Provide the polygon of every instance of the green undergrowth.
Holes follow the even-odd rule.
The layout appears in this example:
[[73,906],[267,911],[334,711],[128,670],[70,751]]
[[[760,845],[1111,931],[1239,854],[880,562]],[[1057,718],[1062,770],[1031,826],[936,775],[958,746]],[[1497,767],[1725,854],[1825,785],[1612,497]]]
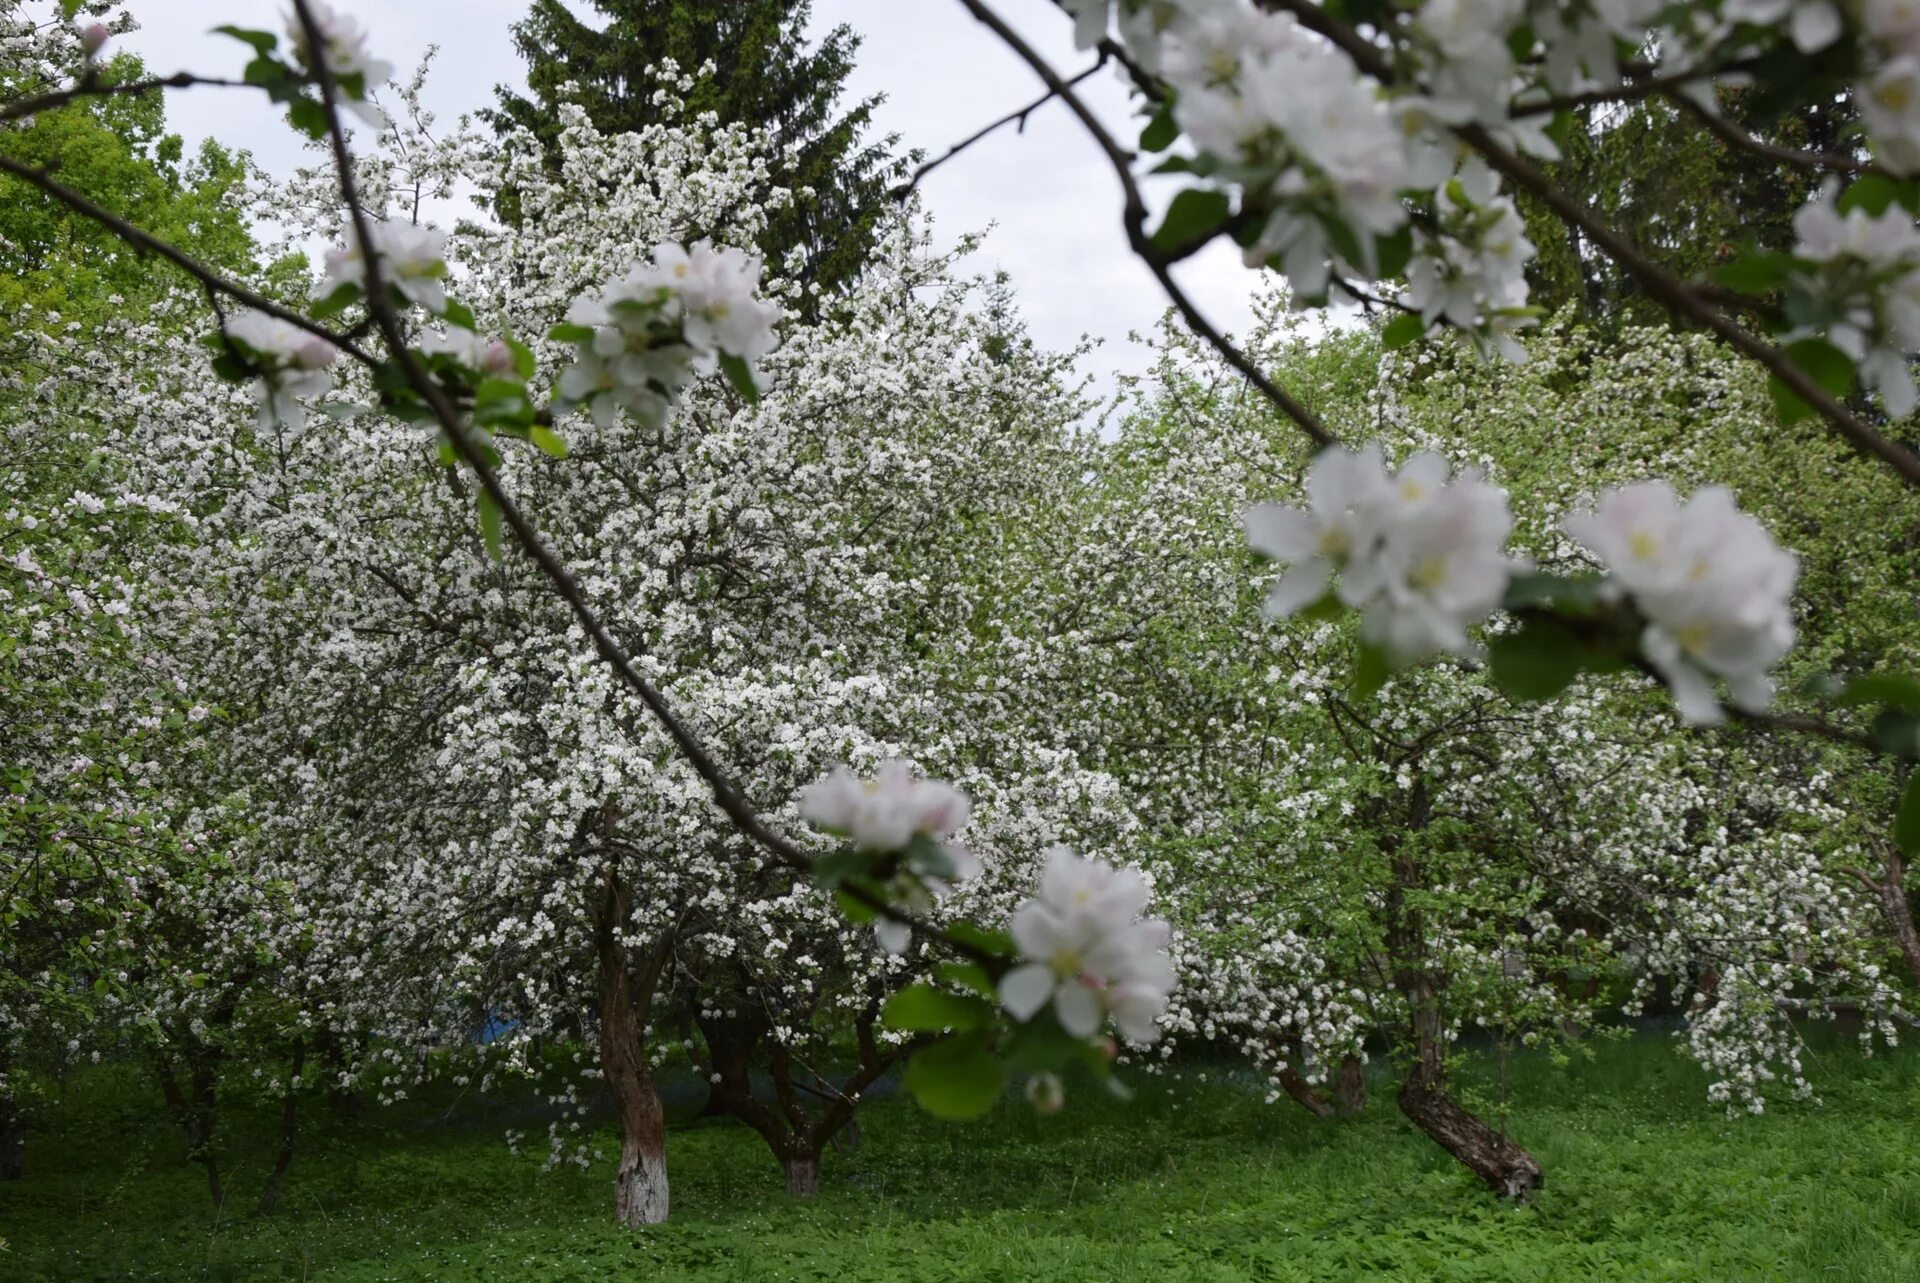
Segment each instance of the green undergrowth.
[[[1866,1060],[1844,1042],[1820,1053],[1814,1066],[1825,1107],[1782,1104],[1763,1117],[1731,1119],[1704,1099],[1704,1078],[1661,1037],[1600,1046],[1593,1059],[1564,1067],[1529,1059],[1512,1064],[1509,1127],[1546,1167],[1548,1184],[1534,1207],[1503,1207],[1395,1112],[1387,1075],[1376,1067],[1373,1102],[1361,1118],[1329,1124],[1220,1074],[1147,1081],[1129,1104],[1081,1083],[1064,1114],[1042,1119],[1013,1097],[978,1124],[942,1124],[899,1099],[872,1103],[856,1151],[827,1155],[819,1198],[793,1202],[761,1140],[735,1123],[676,1119],[669,1143],[673,1222],[634,1233],[610,1225],[610,1167],[544,1169],[545,1120],[527,1098],[446,1096],[339,1122],[314,1106],[277,1214],[250,1215],[276,1145],[273,1110],[234,1110],[222,1120],[230,1209],[218,1216],[155,1096],[130,1072],[102,1069],[70,1083],[29,1145],[27,1180],[0,1186],[0,1279],[677,1280],[990,1280],[1005,1283],[1104,1280],[1789,1280],[1920,1280],[1920,1056],[1899,1052]],[[1492,1107],[1493,1065],[1478,1058],[1465,1071],[1469,1091]],[[612,1154],[611,1128],[597,1117],[589,1129],[599,1158]],[[525,1156],[514,1156],[502,1137],[509,1126],[528,1132]]]

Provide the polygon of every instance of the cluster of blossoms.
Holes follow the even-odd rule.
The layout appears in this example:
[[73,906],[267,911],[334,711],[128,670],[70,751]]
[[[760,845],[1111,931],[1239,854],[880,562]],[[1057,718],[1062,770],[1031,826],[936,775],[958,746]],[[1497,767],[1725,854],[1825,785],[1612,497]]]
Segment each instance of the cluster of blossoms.
[[1363,612],[1363,634],[1399,664],[1440,651],[1470,653],[1473,648],[1466,630],[1500,605],[1510,578],[1520,564],[1504,551],[1512,526],[1506,493],[1469,468],[1450,480],[1447,461],[1431,453],[1417,454],[1391,474],[1377,445],[1358,450],[1333,447],[1318,455],[1306,476],[1307,507],[1255,504],[1243,518],[1250,545],[1265,556],[1289,563],[1289,569],[1271,590],[1267,610],[1276,617],[1291,615],[1325,597],[1336,572],[1338,600]]
[[1730,493],[1721,487],[1705,487],[1683,503],[1667,483],[1654,480],[1604,493],[1592,510],[1568,516],[1565,529],[1595,553],[1647,621],[1640,645],[1643,655],[1664,677],[1685,720],[1708,725],[1722,719],[1711,678],[1724,678],[1735,705],[1752,711],[1766,707],[1774,691],[1768,672],[1791,647],[1795,637],[1790,598],[1798,576],[1798,559],[1778,547],[1761,524],[1737,509]]
[[430,355],[445,355],[467,370],[498,378],[512,378],[515,373],[515,356],[510,346],[504,340],[492,339],[458,325],[449,325],[425,335],[420,344],[421,350]]
[[[1344,282],[1399,274],[1412,203],[1438,207],[1419,230],[1420,251],[1411,267],[1415,307],[1429,323],[1444,320],[1478,336],[1486,347],[1510,356],[1521,354],[1509,333],[1527,323],[1524,265],[1532,250],[1517,212],[1490,171],[1475,165],[1450,182],[1461,153],[1447,126],[1496,114],[1508,136],[1523,134],[1530,151],[1555,154],[1539,123],[1507,122],[1503,109],[1510,68],[1490,79],[1478,67],[1489,34],[1478,6],[1466,5],[1447,19],[1457,29],[1463,84],[1500,89],[1498,113],[1420,93],[1389,94],[1343,51],[1287,14],[1269,12],[1245,0],[1184,0],[1180,3],[1122,1],[1119,27],[1131,53],[1173,87],[1173,119],[1206,159],[1199,171],[1239,186],[1244,213],[1260,220],[1244,247],[1248,264],[1274,264],[1289,278],[1298,299],[1319,300]],[[1105,38],[1110,3],[1073,4],[1083,47]],[[1401,249],[1389,254],[1384,239],[1396,237]],[[1500,59],[1511,57],[1495,37]]]
[[[822,829],[848,838],[856,850],[872,854],[901,854],[902,866],[888,884],[894,902],[914,913],[925,914],[953,883],[971,878],[980,871],[980,861],[965,848],[946,841],[969,821],[972,806],[966,795],[947,783],[920,778],[909,764],[897,759],[882,763],[873,779],[862,779],[843,767],[802,790],[798,799],[801,816]],[[875,922],[876,937],[886,951],[902,955],[910,945],[911,927],[884,916]]]
[[1437,200],[1439,225],[1445,234],[1434,236],[1422,231],[1407,270],[1408,286],[1400,300],[1430,326],[1443,321],[1466,332],[1484,336],[1485,343],[1511,362],[1523,362],[1527,356],[1513,332],[1534,322],[1524,269],[1536,253],[1519,212],[1490,169],[1476,160],[1462,166],[1459,174],[1441,187]]
[[[447,296],[443,281],[447,271],[444,256],[448,239],[446,232],[415,224],[390,221],[371,223],[368,234],[378,259],[383,283],[409,301],[437,314],[446,311]],[[326,273],[317,291],[317,297],[326,298],[347,286],[365,292],[367,263],[358,236],[349,236],[346,245],[326,251]]]
[[1025,961],[1002,977],[999,988],[1002,1004],[1017,1020],[1028,1021],[1050,1004],[1062,1028],[1077,1038],[1092,1038],[1110,1016],[1124,1037],[1139,1044],[1154,1041],[1175,980],[1168,952],[1172,929],[1164,920],[1140,918],[1149,898],[1149,885],[1137,870],[1117,868],[1058,846],[1050,850],[1037,895],[1014,912],[1010,931]]
[[234,313],[223,325],[224,338],[243,347],[259,379],[260,424],[264,430],[276,421],[292,430],[305,425],[305,409],[297,398],[324,394],[333,384],[327,368],[337,359],[338,349],[328,340],[271,315],[250,309]]
[[337,12],[326,0],[310,0],[308,9],[321,36],[321,58],[316,60],[307,40],[305,28],[296,9],[288,12],[285,26],[300,64],[310,72],[324,64],[347,99],[347,107],[368,123],[379,127],[386,117],[366,96],[392,78],[393,64],[372,55],[368,35],[351,16]]
[[596,421],[604,426],[621,407],[643,422],[658,423],[691,371],[710,371],[725,357],[743,363],[750,379],[752,364],[774,350],[780,307],[759,296],[760,260],[736,248],[717,248],[703,239],[688,249],[669,242],[657,247],[650,262],[637,263],[594,295],[575,300],[556,336],[572,339],[578,346],[576,362],[561,373],[559,391],[569,401],[587,404]]
[[1906,354],[1920,348],[1920,233],[1910,212],[1896,204],[1874,216],[1858,206],[1842,214],[1835,186],[1831,183],[1795,214],[1796,258],[1818,266],[1817,272],[1800,276],[1800,283],[1832,313],[1823,336],[1854,361],[1862,381],[1879,392],[1889,412],[1899,418],[1911,413],[1919,399]]

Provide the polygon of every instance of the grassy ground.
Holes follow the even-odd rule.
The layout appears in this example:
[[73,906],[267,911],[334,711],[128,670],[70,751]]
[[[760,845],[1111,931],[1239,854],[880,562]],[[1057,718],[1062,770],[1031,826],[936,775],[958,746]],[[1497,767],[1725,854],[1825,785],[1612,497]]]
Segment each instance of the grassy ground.
[[[1920,1269],[1920,1053],[1863,1060],[1843,1046],[1821,1056],[1818,1071],[1826,1108],[1785,1107],[1763,1118],[1730,1120],[1702,1099],[1703,1079],[1662,1040],[1645,1037],[1565,1070],[1534,1062],[1515,1066],[1512,1128],[1547,1168],[1548,1185],[1536,1207],[1503,1208],[1394,1112],[1385,1081],[1360,1120],[1322,1124],[1286,1101],[1270,1106],[1237,1085],[1196,1081],[1147,1086],[1130,1106],[1079,1092],[1065,1115],[1039,1119],[1016,1100],[979,1125],[941,1125],[897,1100],[872,1105],[858,1151],[828,1158],[818,1200],[789,1202],[780,1173],[755,1135],[727,1123],[679,1124],[669,1140],[673,1223],[637,1234],[610,1226],[608,1167],[544,1173],[540,1155],[513,1157],[501,1138],[513,1101],[423,1104],[351,1126],[314,1122],[275,1216],[213,1215],[199,1170],[182,1164],[180,1140],[130,1080],[103,1074],[74,1086],[55,1132],[34,1138],[26,1181],[0,1187],[0,1278],[706,1280],[993,1280],[1008,1283],[1345,1279],[1462,1280],[1918,1280]],[[226,1122],[232,1204],[250,1208],[271,1160],[272,1115],[241,1110]]]

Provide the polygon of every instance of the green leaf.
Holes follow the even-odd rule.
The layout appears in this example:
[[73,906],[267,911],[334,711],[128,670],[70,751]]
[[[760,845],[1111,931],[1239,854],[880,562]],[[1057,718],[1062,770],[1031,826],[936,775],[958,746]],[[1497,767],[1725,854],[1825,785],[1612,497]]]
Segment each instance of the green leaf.
[[1838,694],[1837,703],[1846,708],[1870,704],[1882,704],[1911,713],[1920,713],[1920,679],[1908,674],[1886,672],[1866,675],[1849,681]]
[[958,867],[951,853],[944,844],[924,832],[915,834],[904,854],[905,862],[908,867],[924,875],[952,882],[957,877]]
[[1837,210],[1844,215],[1858,208],[1871,216],[1877,217],[1896,204],[1912,209],[1920,208],[1920,185],[1910,182],[1902,182],[1883,174],[1867,173],[1855,180],[1841,194],[1836,203]]
[[1716,280],[1730,288],[1746,293],[1763,294],[1779,288],[1788,281],[1795,261],[1789,254],[1758,251],[1754,251],[1743,255],[1740,259],[1717,268],[1713,274]]
[[444,311],[440,314],[448,323],[474,333],[478,332],[477,321],[470,307],[453,299],[448,299]]
[[528,346],[508,336],[503,340],[513,357],[514,370],[518,378],[523,382],[531,379],[535,373],[536,365],[534,354]]
[[1171,203],[1164,219],[1151,238],[1152,246],[1163,252],[1173,252],[1211,238],[1218,233],[1231,216],[1231,202],[1227,192],[1203,188],[1188,188],[1177,194]]
[[1156,153],[1164,151],[1176,141],[1180,132],[1174,120],[1171,108],[1163,105],[1153,116],[1141,133],[1139,144],[1141,152]]
[[564,440],[550,429],[535,423],[529,428],[528,437],[531,442],[545,453],[556,459],[566,459],[568,451]]
[[1424,336],[1427,328],[1425,321],[1419,316],[1411,313],[1401,313],[1386,324],[1381,333],[1382,346],[1388,350],[1394,350],[1415,342]]
[[370,406],[348,402],[327,402],[320,406],[321,411],[336,422],[345,422],[359,417],[369,412]]
[[595,335],[594,329],[587,326],[569,323],[562,323],[551,328],[548,333],[548,339],[558,342],[577,344],[591,342]]
[[1373,268],[1379,279],[1397,278],[1405,272],[1411,260],[1413,247],[1411,227],[1403,227],[1391,233],[1379,236],[1375,240],[1376,261]]
[[953,994],[926,984],[916,984],[896,993],[883,1008],[881,1022],[884,1028],[909,1032],[971,1031],[985,1027],[993,1018],[993,1008],[979,997]]
[[760,403],[760,393],[748,363],[742,358],[723,352],[719,357],[719,366],[738,395],[750,405]]
[[[1843,352],[1820,338],[1807,338],[1784,348],[1785,355],[1810,376],[1819,386],[1836,398],[1844,397],[1852,386],[1855,363]],[[1791,424],[1813,413],[1812,407],[1797,393],[1777,377],[1770,379],[1770,390],[1783,423]]]
[[1605,575],[1591,572],[1567,575],[1541,571],[1531,571],[1513,576],[1503,602],[1508,610],[1521,610],[1529,607],[1548,606],[1563,614],[1588,615],[1596,613],[1604,606]]
[[500,510],[490,494],[483,489],[479,493],[479,512],[482,534],[488,554],[496,561],[502,559],[503,551]]
[[311,316],[318,320],[328,319],[339,314],[360,300],[362,293],[360,286],[356,283],[348,282],[339,286],[327,296],[312,304],[309,310]]
[[1902,792],[1893,830],[1894,840],[1904,854],[1913,855],[1920,852],[1920,771],[1910,772],[1908,780]]
[[1552,620],[1534,620],[1517,633],[1503,635],[1489,641],[1489,652],[1491,674],[1495,684],[1513,698],[1523,702],[1549,699],[1563,691],[1577,676],[1582,666],[1583,644],[1570,630]]
[[[277,47],[277,36],[270,31],[241,28],[235,25],[222,25],[213,29],[213,33],[227,35],[252,47],[258,55],[267,55]],[[63,6],[69,17],[80,7],[81,0],[64,0]]]
[[1005,1069],[990,1049],[987,1033],[965,1033],[915,1053],[905,1073],[905,1084],[924,1109],[938,1117],[954,1120],[974,1119],[989,1111],[999,1096],[1005,1081]]
[[990,1000],[997,1001],[997,990],[992,978],[984,967],[971,963],[943,963],[936,967],[936,974],[943,980],[952,985],[969,990]]
[[1348,609],[1336,593],[1329,591],[1313,603],[1297,612],[1294,617],[1299,620],[1313,622],[1324,622],[1339,619]]
[[1391,677],[1392,667],[1384,650],[1372,643],[1362,642],[1358,649],[1354,679],[1354,692],[1357,699],[1364,700],[1369,699],[1381,689]]
[[836,889],[833,894],[836,905],[849,920],[857,925],[865,925],[874,921],[878,916],[875,910],[843,889]]
[[293,128],[317,140],[328,134],[328,117],[321,103],[313,99],[302,97],[293,100],[289,106],[288,119]]
[[1895,709],[1885,709],[1874,719],[1870,734],[1876,746],[1886,753],[1911,760],[1920,759],[1920,716]]
[[947,928],[947,934],[956,941],[995,956],[1010,957],[1017,953],[1017,946],[1010,936],[1002,932],[987,930],[965,920],[953,924]]
[[871,853],[847,848],[816,857],[813,864],[815,882],[824,889],[834,889],[852,877],[869,875],[873,869],[874,857]]

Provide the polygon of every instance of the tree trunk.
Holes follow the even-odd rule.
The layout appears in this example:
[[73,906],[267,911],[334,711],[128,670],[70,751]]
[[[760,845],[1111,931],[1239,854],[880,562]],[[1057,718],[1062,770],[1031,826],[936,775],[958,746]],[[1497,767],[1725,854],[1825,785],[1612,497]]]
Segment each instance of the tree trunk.
[[795,1197],[813,1197],[819,1193],[819,1177],[820,1155],[816,1152],[810,1155],[789,1155],[783,1159],[788,1195]]
[[[1440,997],[1445,980],[1431,967],[1425,942],[1423,913],[1410,895],[1424,885],[1418,859],[1396,840],[1389,893],[1387,942],[1394,983],[1406,1004],[1411,1027],[1414,1056],[1397,1098],[1402,1112],[1426,1134],[1504,1198],[1527,1201],[1544,1183],[1541,1168],[1527,1151],[1474,1116],[1447,1093],[1446,1028]],[[1427,827],[1430,801],[1424,778],[1417,778],[1408,795],[1408,829],[1416,832]]]
[[610,868],[602,899],[597,932],[600,1064],[613,1101],[621,1139],[621,1155],[616,1175],[615,1208],[617,1221],[631,1227],[662,1223],[668,1218],[668,1182],[665,1158],[664,1114],[646,1059],[645,1020],[668,949],[668,941],[657,942],[637,977],[629,970],[627,949],[617,938],[627,918],[626,898]]
[[191,1096],[181,1088],[170,1065],[156,1053],[155,1070],[165,1099],[182,1130],[187,1143],[189,1160],[202,1164],[206,1172],[210,1195],[216,1209],[224,1206],[224,1190],[213,1145],[215,1110],[215,1070],[208,1057],[196,1052],[189,1052],[189,1074]]
[[1454,1100],[1446,1090],[1445,1046],[1437,997],[1430,978],[1423,974],[1414,977],[1405,991],[1413,1014],[1416,1056],[1397,1097],[1402,1112],[1433,1140],[1471,1170],[1503,1198],[1526,1202],[1545,1183],[1540,1165],[1523,1147],[1491,1128]]
[[10,1093],[0,1092],[0,1181],[18,1181],[24,1177],[24,1151],[27,1131],[25,1119],[19,1110],[15,1099]]
[[305,1045],[303,1040],[296,1040],[294,1045],[289,1086],[283,1098],[281,1126],[281,1146],[272,1172],[255,1210],[257,1216],[267,1216],[275,1210],[282,1182],[294,1156],[297,1122],[297,1081],[305,1064]]
[[695,1017],[707,1049],[710,1072],[719,1075],[721,1081],[711,1083],[707,1099],[698,1117],[727,1117],[734,1112],[732,1103],[736,1091],[749,1091],[753,1059],[764,1029],[764,1022],[751,1013],[743,1017]]
[[1333,1118],[1336,1111],[1335,1103],[1326,1095],[1289,1065],[1279,1071],[1278,1080],[1289,1096],[1317,1117],[1323,1119]]
[[1343,1057],[1332,1084],[1332,1092],[1336,1113],[1341,1116],[1352,1116],[1361,1113],[1365,1109],[1367,1101],[1367,1089],[1364,1064],[1359,1056],[1350,1054]]
[[1904,887],[1905,870],[1901,852],[1890,844],[1885,844],[1880,878],[1872,883],[1890,930],[1916,984],[1920,984],[1920,932],[1916,931],[1913,915]]

